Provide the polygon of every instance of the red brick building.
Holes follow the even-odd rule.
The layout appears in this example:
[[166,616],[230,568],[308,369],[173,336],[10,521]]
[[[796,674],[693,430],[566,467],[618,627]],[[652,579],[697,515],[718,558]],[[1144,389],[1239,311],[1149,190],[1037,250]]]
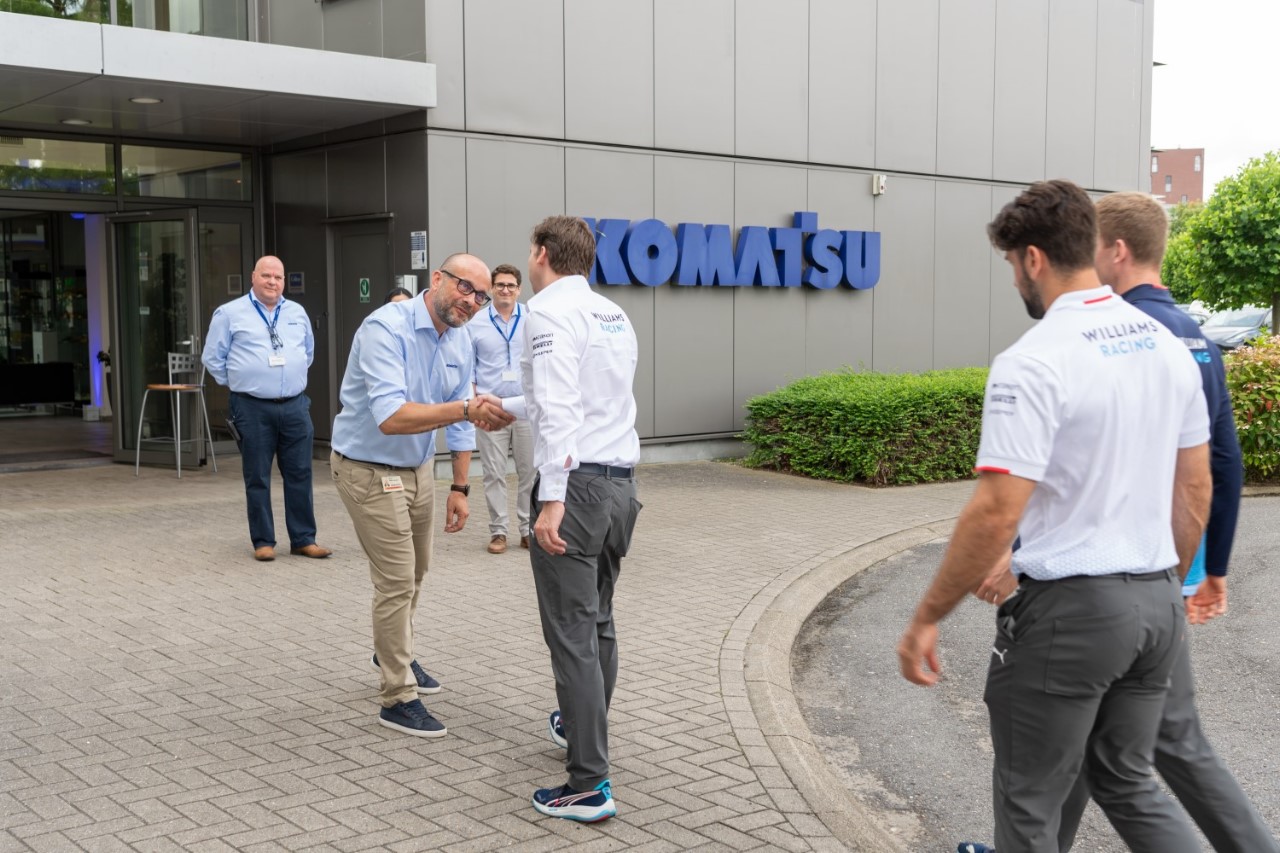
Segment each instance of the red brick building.
[[1200,202],[1204,200],[1204,148],[1157,149],[1153,148],[1151,152],[1151,193],[1167,205],[1174,205],[1184,202]]

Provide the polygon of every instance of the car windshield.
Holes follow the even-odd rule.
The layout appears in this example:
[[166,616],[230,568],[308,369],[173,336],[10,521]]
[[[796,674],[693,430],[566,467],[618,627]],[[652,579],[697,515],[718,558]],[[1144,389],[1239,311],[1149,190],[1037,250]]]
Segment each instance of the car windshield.
[[1244,308],[1216,313],[1205,322],[1205,327],[1232,327],[1249,328],[1261,325],[1267,313],[1266,309]]

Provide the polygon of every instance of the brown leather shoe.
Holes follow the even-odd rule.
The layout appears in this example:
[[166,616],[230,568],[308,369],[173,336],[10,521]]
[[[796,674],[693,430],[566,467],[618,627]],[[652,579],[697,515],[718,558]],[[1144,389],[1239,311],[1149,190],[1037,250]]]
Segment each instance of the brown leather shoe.
[[290,552],[293,555],[302,556],[316,559],[325,558],[333,554],[332,550],[322,547],[313,543],[297,548],[292,548]]
[[254,554],[255,561],[272,561],[276,558],[273,546],[262,546],[255,549]]
[[520,548],[528,550],[530,546],[529,542],[529,538],[526,534],[525,536],[521,536],[519,546]]
[[487,549],[490,554],[499,554],[504,553],[507,549],[506,536],[498,534],[492,537]]

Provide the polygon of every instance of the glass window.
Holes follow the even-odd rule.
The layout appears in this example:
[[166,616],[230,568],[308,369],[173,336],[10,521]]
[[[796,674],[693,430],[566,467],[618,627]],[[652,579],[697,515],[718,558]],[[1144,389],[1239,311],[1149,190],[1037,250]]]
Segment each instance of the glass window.
[[1171,175],[1165,175],[1165,193],[1169,193],[1172,192],[1173,179]]
[[10,136],[0,136],[0,190],[80,193],[89,194],[113,194],[115,190],[113,146],[103,143]]
[[246,201],[251,199],[250,161],[248,155],[231,152],[124,145],[122,149],[122,190],[125,195],[146,197],[187,198]]
[[101,23],[109,21],[108,0],[0,0],[0,12],[10,12]]
[[163,31],[238,39],[248,39],[247,9],[245,0],[116,0],[117,23],[121,25]]
[[1201,155],[1195,155],[1194,160],[1194,172],[1200,172],[1202,164]]
[[1182,194],[1180,199],[1182,203],[1187,203],[1188,201],[1188,195],[1186,194]]
[[1151,161],[1151,172],[1154,173],[1158,172],[1158,157],[1155,155],[1153,155]]

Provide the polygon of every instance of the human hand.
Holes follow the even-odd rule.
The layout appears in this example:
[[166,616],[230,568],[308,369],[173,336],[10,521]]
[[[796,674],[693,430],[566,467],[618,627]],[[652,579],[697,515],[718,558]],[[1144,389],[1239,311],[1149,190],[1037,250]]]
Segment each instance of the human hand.
[[1188,622],[1194,625],[1203,624],[1219,616],[1226,615],[1228,610],[1227,601],[1227,577],[1208,575],[1195,593],[1186,603],[1186,607]]
[[491,394],[482,394],[472,398],[470,407],[472,422],[479,428],[486,431],[491,431],[505,427],[515,420],[515,416],[503,409],[501,399]]
[[977,599],[996,605],[1003,603],[1017,588],[1018,584],[1017,579],[1012,573],[1011,566],[1012,550],[1006,552],[994,566],[978,587],[972,593]]
[[563,501],[548,501],[541,504],[541,510],[534,526],[535,538],[542,549],[553,555],[563,555],[566,550],[566,543],[561,538],[558,531],[565,512]]
[[448,495],[446,507],[445,525],[444,529],[447,534],[462,531],[469,516],[469,510],[467,496],[461,493],[451,490]]
[[[918,685],[931,686],[937,682],[941,669],[936,649],[938,634],[938,627],[936,623],[924,623],[914,618],[900,639],[897,649],[901,673],[906,680]],[[927,664],[928,671],[921,664],[922,660]]]

